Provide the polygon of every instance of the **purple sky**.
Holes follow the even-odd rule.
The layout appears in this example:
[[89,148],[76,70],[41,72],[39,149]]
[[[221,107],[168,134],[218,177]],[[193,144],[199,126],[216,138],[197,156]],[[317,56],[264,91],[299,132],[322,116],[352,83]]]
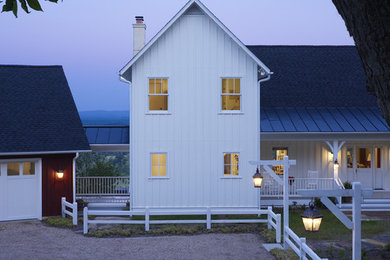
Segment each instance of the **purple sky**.
[[[15,18],[11,13],[0,13],[0,29],[1,41],[0,64],[63,65],[70,86],[79,111],[92,110],[128,110],[128,86],[118,80],[118,72],[132,57],[132,24],[136,15],[144,15],[147,27],[146,36],[148,42],[188,0],[123,0],[107,1],[85,0],[65,0],[56,4],[41,0],[44,13],[34,12],[28,15],[19,10],[19,18]],[[240,0],[202,0],[205,5],[245,44],[272,45],[352,45],[353,41],[346,29],[343,21],[330,0]]]

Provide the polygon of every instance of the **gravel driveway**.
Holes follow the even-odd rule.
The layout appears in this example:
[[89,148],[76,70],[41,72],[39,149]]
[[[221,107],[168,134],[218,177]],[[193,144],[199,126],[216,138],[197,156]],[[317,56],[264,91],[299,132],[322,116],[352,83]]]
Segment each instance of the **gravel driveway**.
[[248,233],[242,234],[207,234],[188,236],[159,236],[124,238],[101,238],[85,237],[70,230],[45,226],[38,221],[32,221],[30,222],[16,222],[0,223],[0,259],[122,259],[274,259],[262,246],[263,241],[261,237],[257,235]]

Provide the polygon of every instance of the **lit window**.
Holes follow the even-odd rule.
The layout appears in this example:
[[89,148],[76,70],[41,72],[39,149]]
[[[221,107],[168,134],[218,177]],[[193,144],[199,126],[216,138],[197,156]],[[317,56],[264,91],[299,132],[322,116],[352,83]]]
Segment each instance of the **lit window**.
[[347,168],[353,168],[353,148],[347,148]]
[[149,110],[152,111],[168,111],[168,80],[166,79],[159,78],[155,78],[153,79],[149,79]]
[[371,149],[369,148],[357,148],[357,168],[371,168]]
[[23,162],[23,175],[35,175],[35,163],[33,162]]
[[13,162],[8,162],[7,165],[7,175],[10,176],[18,176],[20,171],[20,164],[19,162],[11,163]]
[[224,175],[239,175],[239,154],[237,153],[224,153]]
[[[273,148],[273,160],[283,160],[284,158],[284,156],[288,156],[288,148],[286,147],[282,147],[284,148]],[[275,173],[279,175],[283,175],[284,171],[284,169],[283,165],[276,165],[272,167],[272,168]]]
[[241,110],[241,101],[240,82],[240,78],[223,78],[222,81],[221,102],[221,110]]
[[159,177],[166,176],[166,154],[164,153],[152,153],[151,156],[151,176],[154,177]]

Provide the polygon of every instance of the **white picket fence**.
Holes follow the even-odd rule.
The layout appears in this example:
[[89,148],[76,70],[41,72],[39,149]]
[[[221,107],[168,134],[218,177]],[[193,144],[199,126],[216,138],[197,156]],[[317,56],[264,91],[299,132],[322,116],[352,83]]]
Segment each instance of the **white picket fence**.
[[[62,197],[61,200],[62,217],[65,218],[66,215],[68,215],[72,217],[73,226],[78,224],[78,218],[77,220],[78,213],[78,209],[77,202],[71,203],[67,202],[65,197]],[[72,211],[67,210],[67,208],[71,209]]]
[[[232,210],[214,209],[208,208],[204,209],[167,211],[163,209],[152,209],[146,208],[143,210],[133,210],[121,211],[117,210],[113,211],[99,210],[90,210],[85,206],[83,213],[83,230],[84,234],[88,234],[88,224],[140,224],[145,225],[145,231],[149,231],[150,225],[153,224],[206,224],[206,229],[211,229],[211,225],[214,223],[222,224],[220,223],[267,223],[269,229],[274,228],[276,233],[276,242],[281,243],[281,215],[273,212],[271,207],[265,210]],[[150,220],[150,216],[157,216],[166,215],[172,216],[177,215],[206,215],[206,219],[202,219],[196,220],[192,219],[184,220]],[[212,219],[211,215],[222,215],[220,214],[227,215],[255,214],[257,215],[267,214],[267,219]],[[134,216],[138,215],[145,216],[145,220],[117,219],[110,220],[108,219],[95,219],[91,220],[87,217],[91,215],[98,216]]]
[[[326,258],[320,258],[306,243],[306,238],[301,238],[296,235],[289,227],[285,226],[285,233],[288,236],[284,239],[294,252],[298,255],[299,259],[301,259],[326,260]],[[308,255],[311,258],[307,258]]]
[[128,196],[129,194],[129,176],[120,176],[112,177],[99,176],[95,177],[76,177],[76,197],[85,196]]

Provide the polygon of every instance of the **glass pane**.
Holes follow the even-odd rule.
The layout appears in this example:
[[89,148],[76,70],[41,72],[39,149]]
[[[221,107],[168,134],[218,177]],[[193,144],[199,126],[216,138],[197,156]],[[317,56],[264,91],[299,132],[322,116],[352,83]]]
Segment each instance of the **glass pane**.
[[231,164],[231,154],[229,153],[224,153],[224,164]]
[[232,175],[239,175],[239,165],[233,165],[231,166],[232,168]]
[[149,96],[149,110],[163,110],[167,111],[168,109],[168,96],[166,95],[152,95],[154,96]]
[[240,93],[240,79],[235,79],[235,93]]
[[152,166],[151,170],[152,168],[152,174],[150,175],[154,176],[158,176],[158,167],[160,166]]
[[353,148],[347,148],[347,168],[353,168]]
[[166,176],[166,166],[159,166],[159,176]]
[[35,163],[33,162],[23,162],[23,175],[35,175]]
[[162,82],[163,83],[162,92],[163,93],[167,94],[168,92],[168,86],[167,79],[163,79]]
[[158,165],[159,161],[158,163],[158,158],[159,154],[151,154],[151,161],[152,165]]
[[229,165],[224,165],[224,175],[230,175],[231,173],[231,166]]
[[166,166],[166,154],[159,154],[159,165]]
[[10,176],[15,176],[19,175],[19,171],[20,167],[19,165],[21,164],[17,163],[7,163],[7,175]]
[[375,148],[375,168],[381,168],[381,148]]
[[162,92],[162,80],[160,79],[155,79],[156,83],[156,93],[158,94]]
[[222,93],[228,93],[227,83],[227,79],[222,79]]
[[222,110],[240,110],[240,96],[238,95],[223,95],[222,98]]
[[154,94],[155,92],[155,79],[149,79],[149,94]]
[[357,151],[357,168],[371,168],[371,152],[370,148],[358,148]]
[[233,153],[232,156],[232,163],[230,164],[234,164],[238,165],[239,163],[239,154],[237,153]]
[[[286,157],[288,154],[288,149],[287,147],[284,147],[280,148],[273,148],[273,160],[283,160],[285,155]],[[275,165],[277,166],[273,166],[272,168],[276,174],[281,175],[283,175],[284,171],[283,165]]]
[[228,93],[234,93],[234,79],[228,79]]

